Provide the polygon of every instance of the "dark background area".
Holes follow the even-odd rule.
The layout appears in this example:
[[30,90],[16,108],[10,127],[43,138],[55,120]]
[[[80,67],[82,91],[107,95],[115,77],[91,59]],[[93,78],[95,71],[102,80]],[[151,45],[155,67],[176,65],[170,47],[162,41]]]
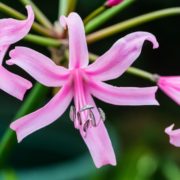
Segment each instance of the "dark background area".
[[[97,104],[106,112],[106,124],[110,133],[116,153],[118,166],[114,167],[106,167],[99,169],[95,168],[86,147],[78,133],[74,128],[68,117],[69,109],[58,121],[26,138],[23,142],[15,146],[10,157],[8,164],[8,170],[0,173],[0,178],[12,176],[15,179],[30,180],[53,179],[51,180],[78,179],[104,179],[125,180],[167,180],[180,180],[180,149],[176,148],[169,144],[168,138],[164,132],[164,128],[175,122],[176,127],[180,127],[180,109],[176,104],[161,92],[159,90],[156,96],[161,105],[157,107],[151,106],[136,107],[120,106],[113,106],[96,100]],[[153,50],[150,43],[145,43],[143,50],[139,58],[134,64],[134,66],[148,71],[162,75],[180,75],[180,15],[156,20],[130,29],[118,34],[90,45],[88,50],[99,55],[100,55],[110,48],[115,41],[127,34],[136,31],[147,31],[152,33],[156,36],[160,46],[157,50]],[[180,6],[180,0],[153,0],[149,1],[143,0],[137,0],[136,2],[121,12],[111,20],[99,28],[99,29],[136,16],[156,10],[172,7]],[[0,139],[8,126],[14,115],[22,103],[0,90]],[[33,0],[38,6],[50,19],[53,22],[57,20],[57,14],[58,0],[45,0]],[[116,80],[109,82],[120,86],[152,86],[151,82],[126,74]],[[105,1],[85,0],[79,0],[77,6],[77,11],[83,19]],[[1,2],[5,3],[25,13],[24,7],[16,0],[2,0]],[[49,54],[46,48],[31,44],[21,41],[19,44],[31,47],[49,56]],[[33,81],[32,78],[16,67],[7,68],[24,76]],[[39,107],[51,98],[51,92],[46,100],[38,104]],[[0,18],[8,17],[0,12]]]

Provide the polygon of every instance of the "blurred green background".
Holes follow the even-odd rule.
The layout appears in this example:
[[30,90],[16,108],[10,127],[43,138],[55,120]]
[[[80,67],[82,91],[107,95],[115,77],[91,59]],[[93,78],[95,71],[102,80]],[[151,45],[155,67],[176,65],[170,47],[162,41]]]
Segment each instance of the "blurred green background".
[[[96,100],[97,104],[105,111],[107,119],[106,124],[115,148],[118,166],[114,167],[107,166],[100,169],[96,169],[92,161],[89,153],[78,132],[73,127],[68,115],[69,109],[58,121],[26,138],[23,142],[14,147],[6,165],[8,169],[0,170],[0,180],[9,180],[13,179],[22,180],[79,180],[83,179],[96,180],[104,180],[108,179],[117,180],[180,180],[180,149],[171,146],[167,137],[164,132],[165,127],[172,123],[176,123],[176,127],[180,127],[180,110],[178,106],[162,93],[158,91],[157,98],[162,106],[158,107],[149,106],[143,107],[113,106]],[[135,63],[134,66],[162,75],[180,75],[180,16],[174,16],[157,20],[128,30],[106,39],[93,44],[88,47],[90,51],[99,55],[105,52],[119,38],[131,32],[138,31],[148,31],[156,35],[160,45],[159,49],[153,51],[150,43],[145,43],[143,50],[141,55]],[[138,0],[133,4],[127,8],[110,21],[100,28],[152,11],[170,7],[180,6],[180,0],[153,0],[149,1],[143,0]],[[0,92],[0,139],[8,127],[14,115],[22,103],[14,98],[1,91]],[[53,22],[57,20],[57,12],[58,0],[45,0],[33,0]],[[152,84],[142,79],[125,74],[120,78],[110,83],[120,86],[151,86]],[[104,2],[103,0],[78,0],[77,11],[84,18],[92,11]],[[5,3],[25,13],[24,7],[16,0],[2,0],[1,2]],[[31,47],[45,54],[49,55],[48,51],[44,48],[39,46],[26,43],[21,41],[19,44]],[[30,77],[17,67],[7,68],[22,75],[33,81]],[[51,91],[45,100],[38,104],[37,108],[41,106],[51,98]],[[0,12],[0,18],[8,17]]]

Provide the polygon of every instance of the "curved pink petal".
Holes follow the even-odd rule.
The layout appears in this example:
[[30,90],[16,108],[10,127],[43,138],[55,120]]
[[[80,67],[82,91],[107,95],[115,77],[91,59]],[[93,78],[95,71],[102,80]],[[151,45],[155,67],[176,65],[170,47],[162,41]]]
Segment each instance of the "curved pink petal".
[[0,46],[0,66],[2,64],[4,57],[9,47],[9,45],[3,45],[5,46]]
[[157,90],[157,86],[151,87],[140,88],[134,87],[117,87],[101,82],[96,82],[91,80],[90,82],[89,80],[89,85],[88,87],[91,94],[104,102],[116,105],[132,105],[130,106],[139,105],[158,105],[158,103],[156,99],[155,98],[155,94]]
[[69,68],[72,69],[76,68],[85,67],[88,65],[88,50],[86,40],[85,32],[83,23],[80,17],[77,13],[69,13],[71,14],[67,17],[63,16],[60,17],[60,22],[63,27],[66,28],[66,26],[68,27],[69,37]]
[[27,90],[31,88],[32,86],[31,82],[23,78],[8,71],[4,68],[5,67],[0,66],[0,89],[1,89],[11,95],[21,100],[23,100],[23,98]]
[[170,141],[171,144],[177,147],[180,147],[180,129],[174,130],[173,131],[174,124],[172,124],[172,125],[168,127],[165,129],[165,133],[169,135]]
[[27,12],[28,12],[28,16],[26,20],[16,20],[11,18],[5,19],[1,19],[0,22],[0,46],[13,44],[14,43],[18,41],[28,34],[28,33],[30,30],[34,20],[34,14],[31,6],[26,6]]
[[46,86],[50,86],[57,87],[61,86],[67,81],[68,77],[69,71],[63,67],[59,66],[56,65],[52,60],[40,53],[36,51],[29,48],[23,47],[16,47],[14,50],[10,51],[10,55],[11,59],[5,62],[9,65],[11,65],[16,64],[27,72],[34,78],[38,81]]
[[22,141],[25,137],[34,132],[52,123],[62,115],[69,105],[72,99],[73,94],[72,93],[70,86],[71,85],[64,85],[61,90],[50,100],[48,104],[36,111],[17,120],[15,122],[11,123],[10,127],[15,131],[16,131],[18,142]]
[[[107,131],[105,127],[104,122],[101,120],[97,127],[92,127],[87,130],[87,132],[86,136],[84,136],[84,132],[82,130],[80,131],[81,135],[89,150],[95,164],[97,168],[99,168],[105,165],[111,164],[112,165],[116,165],[116,159],[115,154],[113,149],[112,144]],[[100,118],[97,108],[92,98],[88,92],[86,92],[86,96],[88,104],[93,105],[95,108],[93,110],[96,120],[99,120]]]
[[95,78],[99,80],[104,81],[114,79],[118,77],[123,74],[132,63],[137,59],[141,52],[144,41],[147,40],[153,43],[153,48],[157,48],[158,47],[158,43],[156,40],[155,36],[147,32],[136,32],[128,35],[122,38],[115,43],[105,54],[101,56],[92,64],[86,68],[86,72],[87,72]]
[[167,77],[160,77],[158,80],[158,85],[161,90],[171,98],[179,105],[180,105],[180,76],[169,76]]

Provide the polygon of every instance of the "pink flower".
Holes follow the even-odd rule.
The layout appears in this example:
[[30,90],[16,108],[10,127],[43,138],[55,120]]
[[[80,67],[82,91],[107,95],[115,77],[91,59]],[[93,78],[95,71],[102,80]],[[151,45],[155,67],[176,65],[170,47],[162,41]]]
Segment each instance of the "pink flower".
[[10,19],[1,19],[0,22],[0,75],[1,73],[0,80],[0,89],[21,100],[22,100],[26,91],[32,87],[32,83],[27,80],[6,70],[2,65],[3,59],[10,45],[17,42],[25,36],[26,36],[30,29],[34,20],[34,15],[31,6],[27,6],[28,16],[29,17],[25,20],[17,20],[9,18]]
[[180,76],[172,76],[162,77],[160,76],[158,80],[158,85],[161,90],[171,98],[179,105],[180,105]]
[[106,5],[106,6],[111,7],[115,6],[121,3],[122,2],[124,1],[122,0],[107,0]]
[[24,47],[17,47],[9,53],[11,58],[7,63],[10,65],[15,64],[21,67],[31,75],[38,81],[46,86],[57,87],[61,86],[61,90],[54,96],[50,102],[40,109],[13,122],[10,127],[16,131],[19,143],[24,138],[30,134],[52,123],[60,117],[68,107],[73,98],[75,106],[71,106],[70,115],[76,129],[78,129],[91,154],[95,164],[98,167],[109,164],[116,165],[116,159],[108,133],[104,125],[105,116],[103,112],[100,108],[97,108],[92,96],[96,97],[105,102],[116,105],[157,105],[158,103],[155,98],[155,94],[157,87],[138,88],[134,87],[118,87],[112,86],[103,82],[108,80],[117,78],[125,72],[127,68],[131,65],[140,54],[144,41],[148,40],[152,42],[155,48],[159,47],[155,37],[151,34],[146,32],[137,32],[130,34],[119,40],[103,55],[97,59],[94,63],[88,66],[88,51],[86,42],[86,38],[82,21],[78,14],[72,12],[68,17],[62,16],[60,21],[64,28],[68,28],[69,34],[69,69],[56,65],[47,57],[31,49]]
[[178,147],[180,147],[180,129],[174,130],[172,130],[174,126],[174,124],[172,124],[172,125],[168,127],[165,129],[165,133],[169,135],[170,139],[170,143],[175,146]]

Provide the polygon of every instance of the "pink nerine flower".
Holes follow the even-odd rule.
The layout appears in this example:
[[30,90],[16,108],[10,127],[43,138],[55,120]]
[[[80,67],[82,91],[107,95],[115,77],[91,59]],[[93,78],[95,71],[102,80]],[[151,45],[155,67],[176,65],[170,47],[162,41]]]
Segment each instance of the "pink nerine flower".
[[171,144],[177,147],[180,147],[180,129],[174,130],[173,131],[174,124],[172,124],[172,125],[168,127],[165,129],[165,133],[169,135],[170,141]]
[[52,123],[63,114],[69,105],[73,97],[75,105],[71,107],[70,116],[75,126],[79,131],[91,154],[97,168],[107,164],[116,165],[116,160],[112,145],[106,129],[104,123],[105,116],[101,108],[97,108],[92,96],[94,96],[105,102],[116,105],[157,105],[158,103],[155,98],[155,94],[157,87],[140,88],[130,87],[115,87],[103,82],[112,79],[116,78],[123,74],[126,70],[135,60],[140,54],[144,41],[148,40],[152,42],[155,48],[157,48],[158,44],[155,37],[151,34],[146,32],[137,32],[130,34],[119,40],[103,55],[97,59],[94,63],[88,66],[88,51],[86,42],[86,38],[82,21],[78,14],[72,12],[68,17],[62,16],[60,21],[64,28],[68,28],[69,34],[69,69],[59,66],[58,66],[47,57],[31,49],[24,47],[17,47],[9,53],[11,58],[7,63],[10,65],[15,64],[21,67],[31,75],[38,81],[46,86],[57,87],[61,86],[61,90],[54,96],[50,102],[40,109],[13,122],[10,127],[16,131],[18,140],[19,142],[28,135]]
[[107,0],[106,5],[109,7],[115,6],[121,3],[122,2],[124,1],[122,0]]
[[179,105],[180,105],[180,76],[169,76],[161,77],[161,75],[158,79],[158,82],[157,83],[160,89],[171,98]]
[[31,6],[27,6],[28,16],[29,17],[25,20],[17,20],[9,18],[7,19],[1,19],[0,22],[0,89],[21,100],[22,100],[26,91],[32,87],[32,83],[27,80],[6,70],[2,65],[3,59],[10,45],[18,41],[24,37],[25,36],[26,36],[30,29],[34,20],[34,14],[32,10]]

